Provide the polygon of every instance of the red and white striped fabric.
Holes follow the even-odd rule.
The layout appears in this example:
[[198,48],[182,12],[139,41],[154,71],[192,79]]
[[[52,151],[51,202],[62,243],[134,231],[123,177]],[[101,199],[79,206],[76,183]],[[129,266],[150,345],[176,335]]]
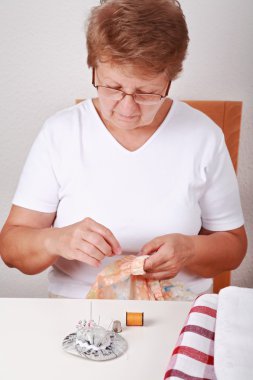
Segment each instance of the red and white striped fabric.
[[189,313],[184,326],[181,332],[177,343],[172,355],[163,380],[171,379],[170,380],[178,379],[191,380],[215,380],[216,378],[214,371],[214,338],[218,297],[216,294],[205,294],[198,297],[195,301]]

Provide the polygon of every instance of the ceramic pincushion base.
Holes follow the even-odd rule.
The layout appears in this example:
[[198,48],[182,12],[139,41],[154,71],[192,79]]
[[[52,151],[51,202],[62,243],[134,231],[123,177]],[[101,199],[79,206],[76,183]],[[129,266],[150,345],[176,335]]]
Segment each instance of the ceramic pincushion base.
[[122,355],[127,349],[127,343],[125,339],[121,336],[113,331],[109,331],[100,326],[96,325],[93,321],[86,322],[81,320],[77,326],[77,333],[72,333],[65,337],[62,344],[64,350],[69,353],[89,359],[97,361],[102,361],[114,359]]

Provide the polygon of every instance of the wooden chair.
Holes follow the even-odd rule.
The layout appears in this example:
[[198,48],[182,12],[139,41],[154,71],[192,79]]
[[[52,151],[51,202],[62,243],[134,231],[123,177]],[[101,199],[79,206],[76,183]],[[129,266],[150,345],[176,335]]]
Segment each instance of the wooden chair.
[[[237,171],[238,156],[239,144],[240,130],[241,122],[242,106],[242,102],[238,101],[200,101],[186,100],[185,102],[191,106],[201,111],[211,118],[223,131],[228,149],[236,173]],[[231,272],[227,271],[220,274],[214,277],[213,286],[213,292],[217,293],[223,288],[230,285]]]
[[[238,155],[241,120],[242,108],[242,101],[225,101],[185,100],[185,104],[186,103],[195,108],[201,111],[211,118],[223,131],[230,156],[236,173],[237,171]],[[213,286],[213,292],[217,293],[223,288],[230,285],[231,273],[232,272],[228,271],[220,274],[214,277]],[[82,99],[77,99],[76,104],[84,100]]]

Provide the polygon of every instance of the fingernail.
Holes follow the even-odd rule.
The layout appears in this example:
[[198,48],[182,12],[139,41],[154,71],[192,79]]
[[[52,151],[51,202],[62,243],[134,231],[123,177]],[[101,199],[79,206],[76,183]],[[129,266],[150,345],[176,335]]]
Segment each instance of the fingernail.
[[115,251],[116,256],[117,255],[121,255],[122,251],[122,250],[119,246]]

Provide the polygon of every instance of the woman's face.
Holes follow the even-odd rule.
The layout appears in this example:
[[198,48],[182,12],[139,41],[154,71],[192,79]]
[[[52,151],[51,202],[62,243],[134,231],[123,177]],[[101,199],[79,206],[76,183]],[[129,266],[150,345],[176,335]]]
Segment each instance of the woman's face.
[[[146,105],[135,103],[133,96],[125,95],[121,101],[117,101],[104,97],[99,96],[99,110],[103,119],[111,125],[124,130],[131,130],[143,126],[147,126],[151,124],[164,101],[163,98],[159,103],[151,105]],[[168,86],[168,79],[164,73],[159,74],[152,78],[148,77],[145,79],[134,76],[131,70],[106,63],[100,63],[97,67],[95,73],[95,84],[121,90],[128,94],[141,93],[147,93],[164,95]]]

